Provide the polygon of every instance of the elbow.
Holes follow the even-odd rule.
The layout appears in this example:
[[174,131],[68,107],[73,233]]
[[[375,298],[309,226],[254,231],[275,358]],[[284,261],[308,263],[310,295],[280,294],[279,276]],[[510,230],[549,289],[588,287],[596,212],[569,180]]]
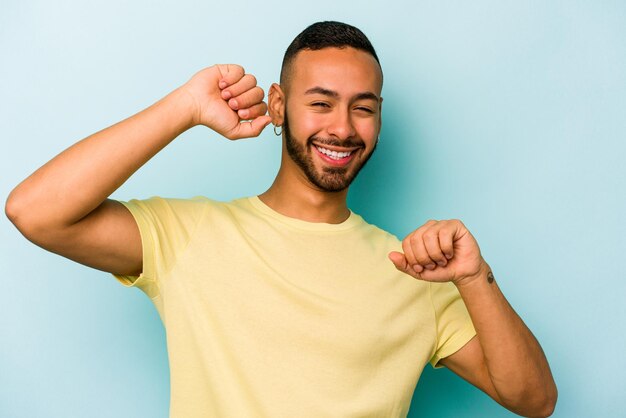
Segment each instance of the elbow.
[[555,409],[556,403],[556,396],[555,398],[547,399],[541,403],[537,404],[537,406],[533,409],[533,413],[526,416],[534,418],[545,418],[550,417],[553,413]]
[[19,218],[19,205],[17,199],[14,195],[15,195],[15,190],[13,190],[6,199],[5,204],[5,214],[10,221],[17,227],[18,222]]
[[7,217],[24,237],[34,242],[36,236],[41,228],[37,227],[37,223],[33,220],[31,215],[29,215],[29,211],[25,209],[26,205],[18,192],[17,194],[15,188],[7,198],[5,202],[5,214]]
[[552,390],[546,395],[543,401],[539,406],[539,413],[536,417],[548,417],[552,415],[555,409],[557,401],[558,396],[558,392],[555,385],[554,385]]
[[68,236],[69,226],[61,223],[57,220],[51,220],[50,210],[39,202],[34,202],[30,199],[29,195],[22,192],[16,188],[10,193],[5,202],[5,215],[22,235],[29,241],[36,245],[49,251],[56,252],[60,245]]
[[558,396],[558,392],[555,384],[553,382],[552,385],[540,391],[536,391],[532,393],[527,393],[517,398],[517,402],[512,402],[507,405],[503,404],[505,406],[511,411],[523,416],[533,418],[545,418],[552,415],[556,406]]
[[541,395],[537,397],[535,402],[536,414],[532,415],[534,417],[542,418],[551,416],[555,409],[558,397],[558,391],[554,380],[550,380],[552,381],[541,391]]

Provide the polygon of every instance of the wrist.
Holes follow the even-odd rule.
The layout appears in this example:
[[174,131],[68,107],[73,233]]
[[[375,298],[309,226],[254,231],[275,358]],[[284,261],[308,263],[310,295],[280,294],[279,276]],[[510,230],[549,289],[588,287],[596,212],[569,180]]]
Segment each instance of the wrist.
[[491,283],[495,280],[491,269],[489,265],[483,260],[482,260],[479,268],[477,272],[468,276],[464,276],[454,281],[454,283],[459,289],[467,287],[479,282]]
[[183,130],[187,130],[200,124],[199,119],[200,110],[196,99],[183,85],[166,96],[166,100],[171,101],[177,115],[182,118],[181,123],[184,128]]

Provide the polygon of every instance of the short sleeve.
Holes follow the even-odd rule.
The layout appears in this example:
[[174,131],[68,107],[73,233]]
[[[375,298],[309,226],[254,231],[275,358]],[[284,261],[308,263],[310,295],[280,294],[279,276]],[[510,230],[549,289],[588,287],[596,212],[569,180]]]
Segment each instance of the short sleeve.
[[435,313],[437,333],[437,344],[434,354],[430,360],[430,364],[435,368],[444,367],[437,363],[442,359],[454,353],[464,346],[476,333],[467,309],[457,289],[453,283],[448,282],[446,283],[430,283],[431,298]]
[[191,199],[175,199],[155,197],[143,200],[133,200],[120,202],[130,211],[136,222],[141,235],[143,268],[142,273],[138,276],[112,275],[126,287],[138,287],[150,297],[153,298],[159,295],[159,284],[161,277],[171,270],[175,264],[179,255],[187,246],[204,212],[206,198],[198,197]]

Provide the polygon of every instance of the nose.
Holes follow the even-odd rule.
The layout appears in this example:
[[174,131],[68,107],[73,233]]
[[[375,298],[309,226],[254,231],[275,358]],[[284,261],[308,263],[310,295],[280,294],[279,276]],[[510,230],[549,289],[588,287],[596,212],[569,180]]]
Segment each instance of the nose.
[[352,118],[348,109],[340,109],[338,108],[333,114],[329,125],[327,129],[328,134],[334,136],[338,139],[343,140],[354,137],[356,133]]

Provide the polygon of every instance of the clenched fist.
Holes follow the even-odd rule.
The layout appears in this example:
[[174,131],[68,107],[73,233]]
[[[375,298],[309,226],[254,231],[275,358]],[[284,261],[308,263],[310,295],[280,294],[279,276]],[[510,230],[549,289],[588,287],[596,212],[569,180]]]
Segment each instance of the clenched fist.
[[389,254],[389,258],[393,262],[397,269],[418,279],[436,282],[452,281],[456,284],[469,280],[489,271],[489,268],[481,255],[478,244],[467,228],[458,220],[446,220],[440,221],[430,220],[406,237],[402,242],[403,253],[394,251]]
[[246,74],[242,66],[231,64],[219,64],[204,69],[195,74],[191,79],[180,88],[192,98],[194,125],[205,125],[229,139],[237,139],[258,136],[272,119],[266,115],[267,106],[264,100],[264,92],[257,84],[256,78],[250,74]]

